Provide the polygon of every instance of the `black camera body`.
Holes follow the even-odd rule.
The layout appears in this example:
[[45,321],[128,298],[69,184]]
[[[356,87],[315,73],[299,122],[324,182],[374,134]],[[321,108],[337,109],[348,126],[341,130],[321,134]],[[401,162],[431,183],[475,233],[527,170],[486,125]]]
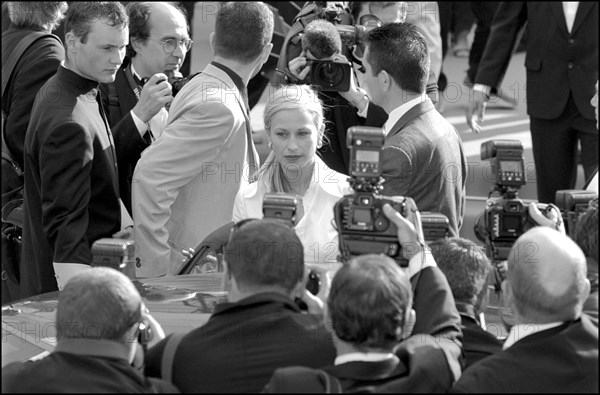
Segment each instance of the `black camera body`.
[[347,92],[350,88],[350,81],[352,70],[352,65],[347,62],[314,60],[310,60],[307,62],[310,67],[310,71],[307,77],[308,83],[317,87],[322,91],[327,92]]
[[350,172],[349,182],[356,193],[342,197],[334,206],[334,217],[339,236],[339,245],[342,261],[346,262],[353,256],[369,253],[383,253],[395,259],[401,266],[405,267],[409,264],[400,254],[400,246],[397,236],[397,227],[383,214],[383,205],[387,203],[406,217],[406,198],[398,196],[390,197],[380,195],[382,178],[381,153],[384,141],[384,134],[382,128],[366,127],[350,127],[347,133],[347,144],[351,151]]
[[584,190],[557,190],[555,197],[555,204],[560,209],[567,233],[573,238],[577,222],[580,216],[587,210],[590,201],[598,197],[596,193]]
[[172,89],[172,96],[175,97],[182,88],[194,77],[201,73],[199,72],[193,73],[186,77],[184,77],[179,71],[168,70],[164,72],[168,76],[168,81],[171,85]]
[[294,227],[296,222],[296,215],[298,200],[296,197],[290,194],[280,192],[278,193],[266,193],[263,199],[263,210],[264,218],[273,218],[287,222],[292,227]]
[[[481,160],[490,160],[495,180],[495,184],[486,203],[485,212],[476,220],[474,232],[478,239],[485,243],[488,257],[496,263],[506,260],[515,241],[526,231],[536,225],[530,218],[528,212],[529,203],[524,202],[518,198],[517,190],[527,182],[524,167],[523,145],[518,140],[491,140],[481,144]],[[537,203],[538,208],[544,213],[549,209],[549,205]]]

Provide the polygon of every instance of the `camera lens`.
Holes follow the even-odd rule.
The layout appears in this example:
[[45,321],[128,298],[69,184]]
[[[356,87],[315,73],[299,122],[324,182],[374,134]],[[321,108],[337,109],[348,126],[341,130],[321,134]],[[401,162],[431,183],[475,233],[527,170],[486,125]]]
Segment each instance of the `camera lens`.
[[322,64],[318,71],[318,77],[321,82],[325,85],[329,87],[336,86],[342,82],[344,78],[344,70],[338,65],[331,62],[327,62]]

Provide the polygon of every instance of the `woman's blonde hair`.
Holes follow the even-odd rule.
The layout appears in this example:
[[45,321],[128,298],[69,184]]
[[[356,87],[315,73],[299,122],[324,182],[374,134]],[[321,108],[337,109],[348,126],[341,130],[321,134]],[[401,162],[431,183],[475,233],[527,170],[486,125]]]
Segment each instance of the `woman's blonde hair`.
[[[273,92],[269,94],[268,100],[264,111],[264,123],[267,134],[271,133],[271,123],[274,116],[277,112],[284,110],[307,110],[312,116],[318,133],[317,140],[317,148],[323,144],[324,136],[324,106],[317,94],[309,85],[282,85]],[[276,160],[273,152],[271,152],[257,173],[256,179],[264,179],[270,187],[272,192],[280,192],[291,193],[291,188],[282,167]]]

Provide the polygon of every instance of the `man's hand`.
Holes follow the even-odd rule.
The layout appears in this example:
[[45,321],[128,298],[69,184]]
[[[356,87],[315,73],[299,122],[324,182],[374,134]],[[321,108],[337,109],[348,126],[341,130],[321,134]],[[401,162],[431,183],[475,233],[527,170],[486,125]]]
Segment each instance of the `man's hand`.
[[466,113],[467,123],[473,132],[478,133],[482,132],[482,128],[487,99],[485,94],[482,91],[472,90],[473,96],[473,101],[468,104]]
[[310,65],[308,65],[308,62],[304,52],[302,52],[299,57],[291,60],[288,64],[288,68],[291,74],[300,81],[304,81],[310,71]]
[[413,256],[420,252],[424,252],[424,237],[422,227],[420,214],[413,199],[407,196],[406,201],[406,218],[388,204],[383,205],[384,214],[396,225],[398,238],[401,246],[403,256],[410,261]]
[[550,227],[559,231],[564,235],[566,235],[565,225],[558,207],[553,204],[549,204],[547,209],[543,214],[539,209],[535,203],[531,203],[528,208],[528,212],[529,216],[537,225]]
[[165,105],[170,104],[173,99],[171,86],[167,79],[167,76],[163,73],[157,73],[152,76],[144,86],[141,91],[139,100],[135,107],[132,110],[139,119],[146,123],[160,111]]
[[112,235],[112,238],[117,239],[133,240],[133,226],[130,226],[117,232]]

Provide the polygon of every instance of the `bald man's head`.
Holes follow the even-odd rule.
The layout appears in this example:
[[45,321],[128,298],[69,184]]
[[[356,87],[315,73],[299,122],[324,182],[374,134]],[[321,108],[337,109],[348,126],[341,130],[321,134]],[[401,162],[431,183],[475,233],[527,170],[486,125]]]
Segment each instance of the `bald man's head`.
[[532,229],[522,235],[516,242],[511,251],[508,261],[508,269],[507,280],[510,287],[513,299],[513,307],[520,316],[530,322],[540,323],[571,320],[577,318],[581,314],[582,306],[589,293],[589,282],[586,277],[587,272],[585,256],[577,244],[568,237],[555,230],[548,227],[539,226]]

